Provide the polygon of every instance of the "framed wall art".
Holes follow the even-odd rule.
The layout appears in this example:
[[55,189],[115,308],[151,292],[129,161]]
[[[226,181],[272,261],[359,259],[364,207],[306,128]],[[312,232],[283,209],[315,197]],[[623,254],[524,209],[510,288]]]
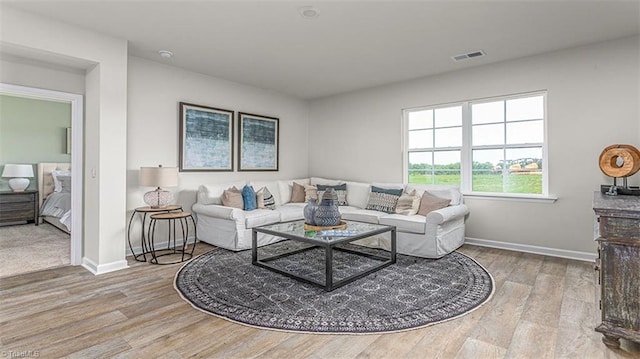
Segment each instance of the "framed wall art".
[[238,167],[238,171],[278,171],[279,157],[279,119],[277,118],[239,112],[239,124]]
[[197,105],[180,102],[180,158],[179,171],[233,171],[233,151],[234,115],[233,111]]

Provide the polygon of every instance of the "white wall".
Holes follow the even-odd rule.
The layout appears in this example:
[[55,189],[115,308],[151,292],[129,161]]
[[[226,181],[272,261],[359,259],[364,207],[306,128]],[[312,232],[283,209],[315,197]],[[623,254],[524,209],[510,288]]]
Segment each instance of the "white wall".
[[126,182],[126,160],[127,46],[127,40],[114,38],[17,10],[3,5],[0,17],[2,28],[1,45],[33,54],[38,61],[53,57],[73,59],[74,64],[85,64],[85,103],[84,198],[83,264],[96,273],[100,273],[126,267],[125,250],[126,226],[125,222]]
[[67,71],[63,70],[58,67],[46,67],[36,63],[26,63],[17,57],[13,57],[9,59],[0,59],[0,82],[16,85],[46,89],[77,94],[84,94],[85,75],[76,71]]
[[[560,199],[553,204],[471,198],[465,199],[471,211],[467,224],[467,237],[571,251],[594,252],[593,229],[592,192],[602,184],[612,182],[598,170],[598,157],[603,148],[613,143],[626,143],[640,147],[639,81],[639,37],[632,37],[434,76],[312,101],[310,105],[310,175],[351,180],[402,182],[401,109],[539,90],[548,90],[549,191]],[[637,184],[639,174],[632,179]]]
[[195,200],[195,192],[200,184],[231,182],[237,180],[302,178],[308,175],[308,147],[307,143],[308,127],[308,103],[289,96],[204,75],[136,57],[129,57],[128,96],[127,165],[127,208],[130,214],[133,209],[145,205],[142,199],[143,194],[153,188],[139,186],[138,178],[140,166],[179,166],[179,102],[183,102],[236,111],[252,113],[279,118],[280,149],[279,172],[237,172],[237,117],[235,121],[234,164],[235,172],[180,172],[178,188],[169,188],[177,197],[178,202],[188,211]]

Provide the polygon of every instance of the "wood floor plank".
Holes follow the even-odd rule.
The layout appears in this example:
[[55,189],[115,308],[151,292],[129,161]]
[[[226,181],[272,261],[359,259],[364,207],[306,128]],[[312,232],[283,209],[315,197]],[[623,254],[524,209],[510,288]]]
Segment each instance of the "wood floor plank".
[[542,325],[522,320],[519,323],[513,335],[513,339],[504,358],[512,358],[516,359],[524,358],[549,359],[554,358],[555,348],[556,350],[557,328]]
[[526,303],[532,290],[532,286],[516,282],[506,281],[496,294],[494,299],[490,303],[486,304],[488,308],[485,314],[475,326],[474,331],[470,334],[470,338],[475,339],[483,343],[504,348],[508,348],[514,331],[518,324],[522,315]]
[[[470,314],[432,326],[400,333],[364,335],[316,335],[262,330],[238,324],[201,312],[182,300],[173,287],[173,278],[182,265],[158,266],[129,260],[129,269],[96,276],[79,267],[65,267],[0,279],[0,349],[6,352],[38,351],[42,358],[74,357],[159,358],[340,358],[568,358],[640,358],[640,345],[622,339],[622,348],[614,352],[601,343],[601,334],[595,332],[595,284],[592,263],[466,245],[459,249],[489,270],[495,280],[495,293],[491,300]],[[197,255],[215,248],[200,242],[196,248]]]
[[552,327],[557,328],[559,323],[562,300],[564,293],[565,278],[563,277],[542,273],[537,276],[534,285],[525,307],[522,319],[530,322]]
[[529,285],[533,285],[535,282],[543,262],[544,257],[543,256],[527,253],[522,253],[518,260],[518,270],[512,272],[512,274],[508,280],[512,282],[516,282],[525,284]]
[[305,358],[310,357],[328,342],[332,336],[328,335],[316,335],[294,334],[289,337],[278,344],[270,348],[264,352],[255,357],[259,359],[270,359],[285,358],[294,353],[296,357]]
[[489,344],[479,340],[471,338],[468,338],[465,342],[461,349],[456,354],[455,359],[474,359],[478,358],[491,359],[495,359],[504,358],[507,350],[501,347]]

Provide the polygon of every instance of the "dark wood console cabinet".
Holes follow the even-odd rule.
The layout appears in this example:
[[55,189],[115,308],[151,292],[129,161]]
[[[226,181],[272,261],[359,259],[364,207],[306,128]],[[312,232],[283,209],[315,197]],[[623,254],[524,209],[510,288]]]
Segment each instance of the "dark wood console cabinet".
[[22,192],[0,191],[0,223],[6,223],[23,221],[34,222],[38,226],[39,208],[38,190],[27,190]]
[[601,323],[594,329],[604,335],[602,340],[610,348],[620,348],[619,338],[623,338],[640,343],[640,196],[608,196],[597,191],[594,195],[593,208],[597,217],[598,223],[597,229],[598,253],[595,268],[599,275],[600,291],[600,297]]

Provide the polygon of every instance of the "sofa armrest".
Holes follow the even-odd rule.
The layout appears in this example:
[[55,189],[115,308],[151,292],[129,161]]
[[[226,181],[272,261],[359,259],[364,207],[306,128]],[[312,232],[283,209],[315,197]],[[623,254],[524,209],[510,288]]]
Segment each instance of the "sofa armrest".
[[203,205],[205,204],[195,203],[192,208],[194,212],[198,215],[203,215],[211,217],[232,220],[236,221],[240,220],[244,220],[245,215],[243,210],[236,208],[219,205],[211,204]]
[[441,209],[435,210],[427,214],[426,219],[426,223],[439,225],[448,221],[462,217],[469,213],[469,210],[467,206],[463,204],[459,204],[461,205],[449,206]]

